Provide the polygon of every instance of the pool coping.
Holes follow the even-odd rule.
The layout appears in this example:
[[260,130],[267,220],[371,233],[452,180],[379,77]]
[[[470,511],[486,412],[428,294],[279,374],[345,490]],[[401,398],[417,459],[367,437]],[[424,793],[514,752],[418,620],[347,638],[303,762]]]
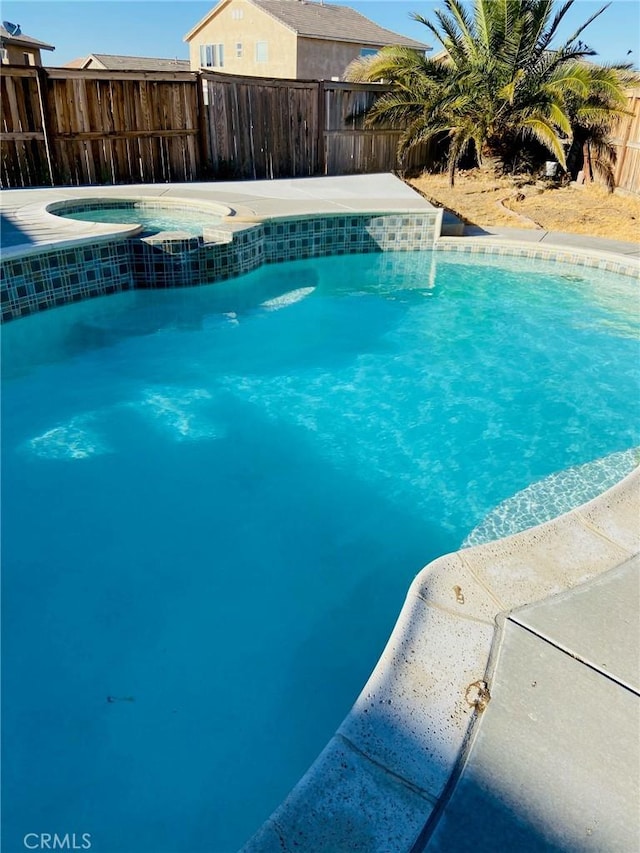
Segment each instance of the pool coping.
[[640,493],[640,467],[612,488],[585,504],[543,524],[499,540],[445,555],[428,564],[414,579],[388,643],[355,704],[327,746],[287,798],[243,848],[244,853],[290,849],[322,851],[349,850],[412,851],[422,831],[440,817],[452,787],[467,760],[474,729],[490,699],[492,683],[491,659],[494,647],[499,641],[501,624],[513,610],[576,588],[603,573],[616,569],[640,552],[640,532],[637,521]]
[[[635,470],[611,489],[586,504],[545,523],[509,537],[442,556],[425,567],[414,579],[387,645],[356,702],[316,761],[271,816],[243,848],[245,853],[289,849],[333,852],[343,849],[392,852],[414,850],[425,826],[439,817],[454,781],[466,760],[474,731],[491,694],[491,656],[504,616],[517,608],[575,588],[603,572],[615,569],[640,552],[640,533],[637,522],[640,488],[640,469]],[[431,246],[435,251],[558,259],[637,276],[640,270],[636,246],[627,243],[624,249],[598,251],[598,239],[553,234],[550,241],[539,245],[548,232],[535,232],[536,240],[526,240],[518,230],[500,229],[499,233],[440,238]],[[318,215],[417,211],[434,208],[426,202],[408,204],[403,192],[394,205],[368,204],[365,198],[349,204],[309,200],[288,205],[286,199],[263,197],[251,203],[238,191],[244,202],[235,206],[230,202],[231,183],[221,192],[238,217],[234,225],[240,230],[268,221]],[[94,229],[69,241],[74,245],[97,239],[112,240],[115,232]],[[37,243],[29,247],[28,254],[68,244],[64,236],[53,243]],[[9,255],[26,254],[24,245]],[[218,185],[208,185],[213,200]]]
[[24,232],[25,240],[17,246],[4,246],[3,257],[8,258],[60,246],[63,240],[73,244],[95,236],[127,238],[133,230],[127,226],[93,225],[76,221],[70,224],[46,211],[51,203],[89,199],[132,198],[170,203],[182,202],[195,206],[221,205],[231,210],[225,221],[229,225],[249,227],[270,219],[326,214],[389,213],[437,211],[441,216],[441,209],[430,204],[393,175],[389,173],[369,176],[351,176],[344,178],[309,178],[273,181],[199,182],[185,184],[147,184],[21,189],[17,190],[3,189],[0,193],[0,210],[9,225],[14,225]]

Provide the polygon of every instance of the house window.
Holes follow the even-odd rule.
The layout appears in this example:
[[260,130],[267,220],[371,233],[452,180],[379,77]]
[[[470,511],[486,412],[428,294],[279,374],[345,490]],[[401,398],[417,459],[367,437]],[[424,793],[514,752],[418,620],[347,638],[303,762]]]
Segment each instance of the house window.
[[268,62],[268,44],[265,40],[261,42],[256,42],[256,62]]
[[233,9],[232,12],[232,19],[237,20],[239,20],[243,18],[243,10],[241,9]]
[[378,51],[377,49],[366,48],[362,48],[360,51],[360,56],[363,57],[375,55],[379,52]]
[[243,54],[243,47],[242,43],[236,43],[236,58],[242,58]]
[[224,44],[209,44],[200,46],[200,67],[224,67]]

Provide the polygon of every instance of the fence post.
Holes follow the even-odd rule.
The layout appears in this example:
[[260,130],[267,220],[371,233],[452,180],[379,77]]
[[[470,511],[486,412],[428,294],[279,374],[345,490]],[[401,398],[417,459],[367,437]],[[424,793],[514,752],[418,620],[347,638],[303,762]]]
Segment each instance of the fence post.
[[201,70],[198,70],[196,82],[197,92],[197,108],[198,146],[200,162],[198,167],[199,179],[209,172],[208,166],[211,148],[209,138],[209,125],[207,115],[207,109],[204,102],[203,88],[204,80]]
[[36,66],[36,79],[40,111],[43,130],[44,141],[51,186],[55,186],[54,176],[49,136],[49,116],[43,92],[43,82],[45,86],[48,79],[44,67]]
[[317,168],[319,175],[326,175],[325,143],[325,120],[326,116],[325,103],[325,84],[324,80],[319,80],[317,86]]

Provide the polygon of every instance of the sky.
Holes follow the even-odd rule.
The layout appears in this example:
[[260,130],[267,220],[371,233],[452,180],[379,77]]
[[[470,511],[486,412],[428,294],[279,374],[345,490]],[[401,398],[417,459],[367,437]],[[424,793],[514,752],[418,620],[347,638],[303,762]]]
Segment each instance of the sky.
[[[0,10],[2,19],[21,25],[23,33],[54,45],[55,52],[43,52],[43,64],[57,67],[89,53],[100,53],[188,59],[188,47],[182,38],[216,3],[199,0],[2,0]],[[610,7],[582,34],[582,40],[595,49],[601,62],[632,62],[637,69],[640,61],[640,0],[612,0]],[[429,19],[433,19],[433,10],[443,7],[439,0],[340,0],[340,5],[348,5],[385,28],[430,44],[437,50],[439,46],[425,27],[411,19],[411,13],[416,12]],[[577,0],[564,21],[559,35],[565,39],[607,1]]]

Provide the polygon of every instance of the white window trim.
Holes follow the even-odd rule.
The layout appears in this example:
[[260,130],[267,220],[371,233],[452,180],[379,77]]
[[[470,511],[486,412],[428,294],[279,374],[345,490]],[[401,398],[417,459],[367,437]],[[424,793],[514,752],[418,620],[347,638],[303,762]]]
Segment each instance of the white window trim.
[[[268,41],[260,41],[256,42],[255,55],[255,59],[256,63],[264,63],[268,62]],[[259,53],[259,47],[264,46],[264,58],[260,58]]]
[[[200,60],[200,67],[205,68],[220,68],[224,67],[224,43],[218,43],[216,44],[202,44],[199,46]],[[209,62],[209,56],[212,61]]]

